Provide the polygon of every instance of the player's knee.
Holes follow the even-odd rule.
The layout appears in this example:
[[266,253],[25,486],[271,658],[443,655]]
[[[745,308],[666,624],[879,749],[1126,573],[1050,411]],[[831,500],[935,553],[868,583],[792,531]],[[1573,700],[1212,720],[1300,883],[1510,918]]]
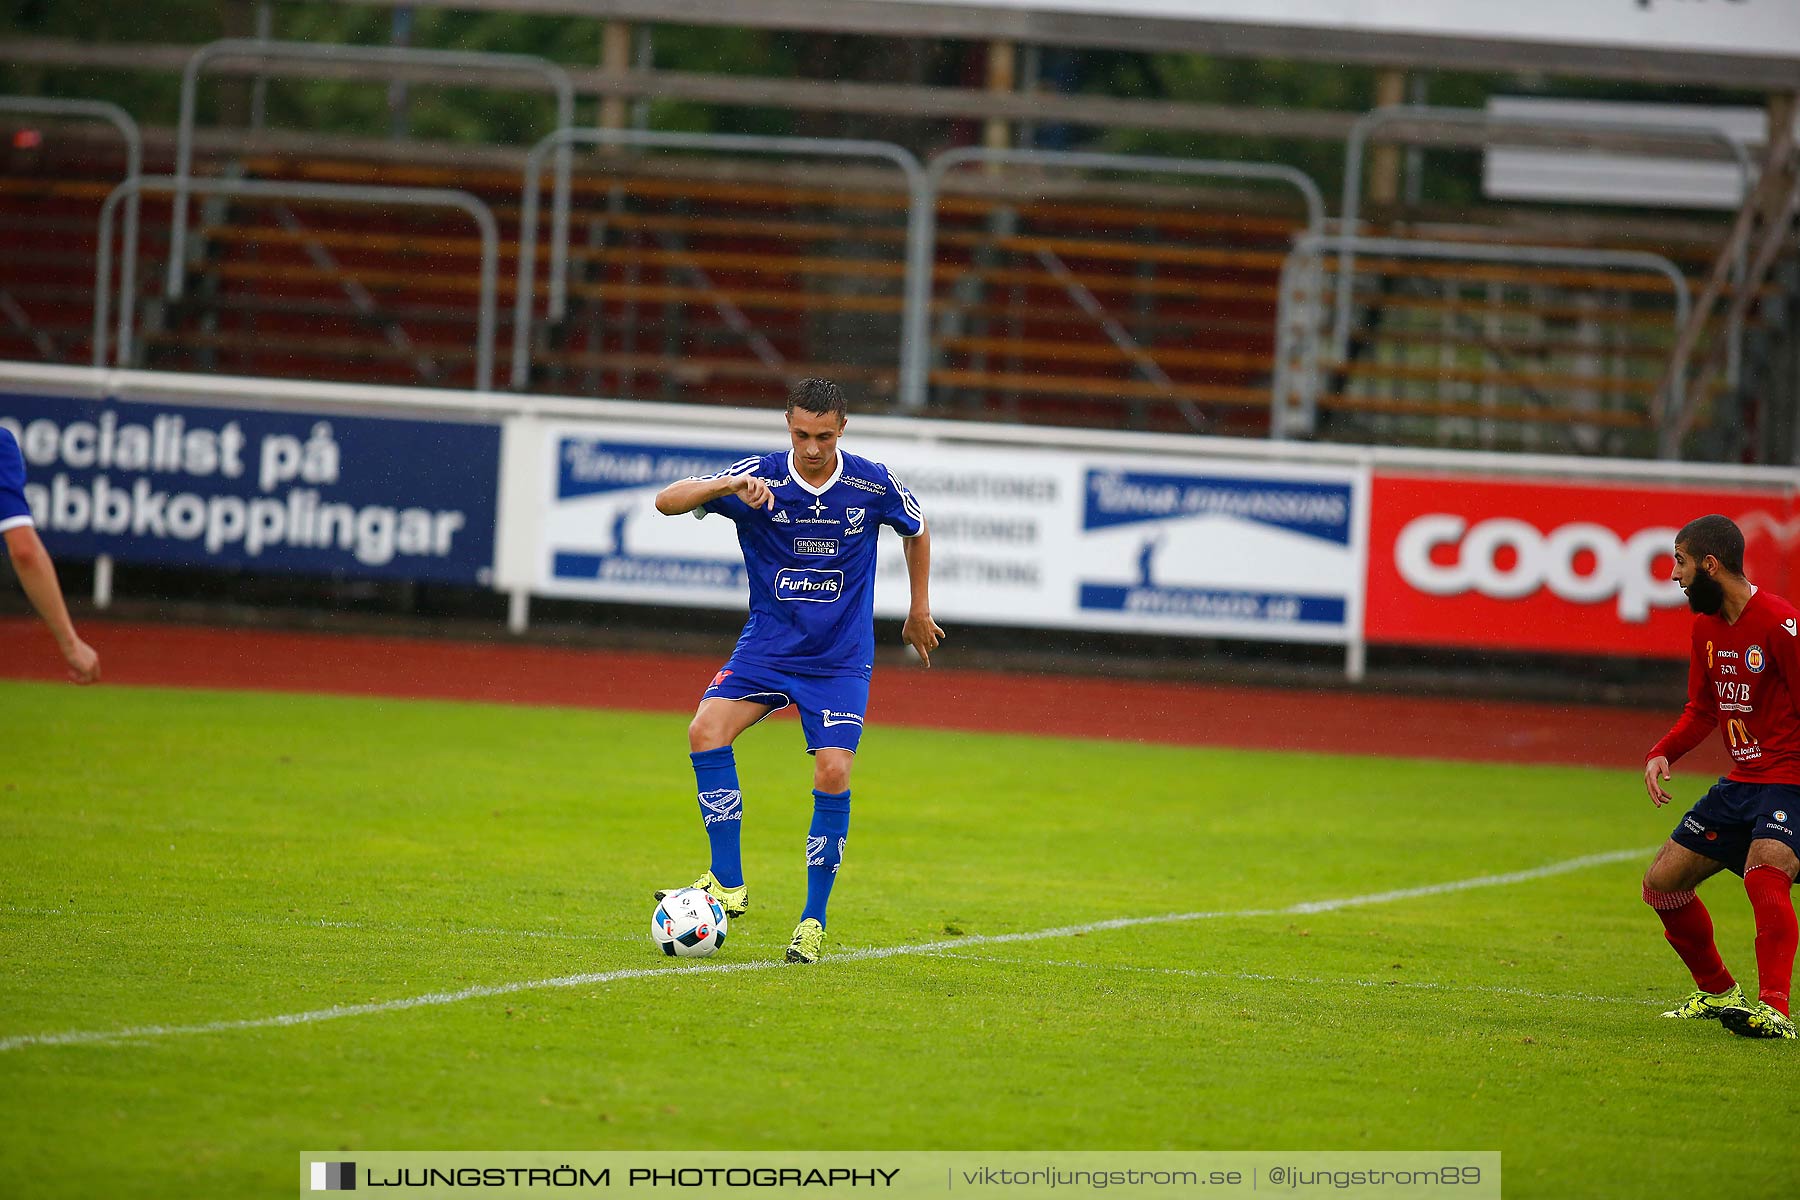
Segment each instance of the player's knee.
[[722,723],[698,715],[689,723],[688,732],[691,751],[696,753],[719,748],[730,744]]
[[850,790],[850,762],[826,758],[821,754],[815,761],[814,788],[821,792],[835,794]]
[[1763,865],[1783,872],[1792,882],[1800,870],[1800,859],[1791,848],[1773,839],[1758,839],[1752,843],[1746,861],[1746,879],[1749,870]]
[[1668,911],[1683,907],[1695,898],[1695,892],[1691,889],[1667,889],[1656,886],[1651,873],[1647,873],[1642,888],[1643,901],[1655,910]]

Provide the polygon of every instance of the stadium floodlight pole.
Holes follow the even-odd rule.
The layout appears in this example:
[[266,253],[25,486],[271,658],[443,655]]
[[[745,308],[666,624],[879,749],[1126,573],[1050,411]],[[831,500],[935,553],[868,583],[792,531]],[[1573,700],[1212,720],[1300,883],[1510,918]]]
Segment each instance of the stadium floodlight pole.
[[[468,214],[477,223],[482,243],[476,355],[476,391],[491,392],[494,356],[499,236],[497,223],[487,203],[469,192],[453,189],[231,179],[181,179],[171,176],[142,176],[119,184],[108,195],[101,208],[96,262],[94,367],[104,368],[107,349],[105,330],[109,292],[113,214],[121,199],[146,190],[173,193],[182,187],[201,193],[243,197],[394,206],[456,208]],[[122,291],[117,365],[126,366],[131,352],[130,338],[135,316],[135,295]]]
[[[571,126],[574,119],[575,88],[569,73],[558,64],[535,55],[453,51],[392,46],[365,46],[292,42],[247,38],[218,40],[196,48],[183,69],[174,176],[178,184],[173,201],[166,294],[173,301],[182,295],[186,232],[186,206],[192,167],[197,84],[204,67],[214,59],[252,60],[261,70],[284,60],[315,63],[337,68],[367,67],[382,77],[405,73],[411,67],[445,67],[467,71],[525,73],[542,76],[556,95],[557,127]],[[566,242],[570,203],[570,163],[566,152],[558,157],[554,221],[560,238]],[[566,280],[560,272],[552,278],[552,311],[561,316]]]
[[[911,152],[896,144],[869,140],[676,132],[588,127],[561,128],[539,140],[528,154],[523,175],[517,281],[510,381],[513,390],[523,390],[529,380],[530,326],[534,301],[537,221],[542,163],[551,148],[564,152],[573,144],[619,145],[777,155],[806,155],[884,160],[897,166],[906,178],[909,196],[907,295],[915,288],[921,245],[924,249],[924,269],[929,272],[929,232],[923,229],[928,213],[928,187],[925,169]],[[924,379],[909,374],[909,346],[924,335],[924,313],[908,304],[903,308],[898,392],[901,408],[916,409],[923,405]],[[549,251],[554,271],[566,270],[567,248],[566,229]],[[561,314],[552,306],[551,318]]]
[[[1307,214],[1304,236],[1320,237],[1324,230],[1325,208],[1322,193],[1313,179],[1295,167],[1278,164],[1013,148],[970,147],[953,148],[934,157],[927,166],[929,193],[925,214],[923,235],[917,248],[917,264],[908,262],[909,311],[916,311],[921,334],[908,349],[917,358],[910,363],[912,377],[924,382],[929,376],[930,335],[928,325],[937,200],[944,178],[951,169],[969,163],[1023,164],[1065,167],[1080,170],[1105,170],[1275,182],[1290,185],[1302,195]],[[921,393],[916,407],[923,407],[926,397]]]
[[[1722,128],[1643,122],[1616,122],[1591,119],[1490,113],[1479,109],[1400,104],[1378,107],[1358,118],[1347,137],[1339,233],[1355,237],[1359,232],[1363,164],[1367,143],[1373,132],[1384,125],[1407,121],[1472,126],[1486,133],[1509,129],[1521,133],[1586,135],[1615,134],[1722,146],[1736,161],[1746,194],[1753,183],[1754,171],[1747,149]],[[1340,363],[1347,358],[1356,243],[1352,240],[1339,247],[1336,286],[1336,300],[1331,342],[1333,355]],[[1740,330],[1731,330],[1729,376],[1735,380],[1738,375]],[[1742,283],[1746,263],[1741,251],[1733,267],[1733,282]]]
[[[1598,250],[1563,247],[1479,244],[1386,238],[1365,238],[1344,234],[1300,237],[1284,266],[1284,278],[1290,265],[1299,259],[1321,257],[1325,252],[1357,249],[1386,256],[1502,263],[1533,262],[1545,265],[1633,270],[1656,273],[1668,278],[1675,298],[1672,327],[1677,336],[1688,320],[1692,305],[1688,281],[1676,263],[1661,255],[1644,251]],[[1307,350],[1302,374],[1303,419],[1309,420],[1317,401],[1317,350]],[[1301,315],[1311,339],[1316,341],[1318,320]],[[1278,338],[1294,315],[1282,310],[1278,314]],[[1276,391],[1272,405],[1277,411],[1286,403],[1283,392]],[[1289,300],[1285,289],[1279,298],[1284,310]],[[1277,386],[1282,387],[1280,362],[1277,363]],[[1685,362],[1674,364],[1685,370]]]
[[[114,104],[104,101],[13,96],[0,96],[0,112],[87,117],[107,121],[118,130],[126,146],[127,164],[125,179],[129,181],[142,176],[142,137],[138,124],[125,110]],[[134,290],[136,286],[135,274],[139,224],[140,199],[134,193],[126,212],[123,251],[125,264],[121,287]],[[101,335],[99,310],[96,309],[96,341]]]

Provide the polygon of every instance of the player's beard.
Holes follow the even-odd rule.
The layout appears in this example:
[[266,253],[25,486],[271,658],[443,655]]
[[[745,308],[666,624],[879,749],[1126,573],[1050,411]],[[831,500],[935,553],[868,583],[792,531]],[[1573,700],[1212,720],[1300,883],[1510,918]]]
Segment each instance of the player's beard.
[[1722,609],[1725,597],[1724,589],[1716,579],[1704,571],[1696,570],[1693,582],[1684,589],[1691,611],[1704,615],[1717,615]]

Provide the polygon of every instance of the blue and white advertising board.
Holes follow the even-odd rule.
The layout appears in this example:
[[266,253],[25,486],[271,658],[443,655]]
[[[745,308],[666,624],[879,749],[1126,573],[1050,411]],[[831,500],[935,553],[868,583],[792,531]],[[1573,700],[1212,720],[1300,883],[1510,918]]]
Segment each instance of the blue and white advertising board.
[[653,507],[656,492],[677,479],[719,472],[757,450],[747,444],[703,436],[678,444],[631,429],[612,430],[589,424],[558,424],[546,428],[542,533],[532,590],[544,595],[678,606],[741,608],[747,603],[748,587],[732,524],[725,519],[666,518]]
[[[886,464],[919,500],[932,534],[932,610],[941,620],[1033,627],[1133,631],[1313,642],[1348,642],[1360,618],[1367,478],[1357,469],[1121,456],[1021,447],[946,445],[889,437],[858,437],[853,422],[843,447]],[[785,448],[785,429],[774,417],[764,439],[737,430],[687,431],[674,437],[639,426],[571,423],[547,427],[543,448],[542,533],[531,590],[539,594],[660,605],[743,608],[748,592],[733,525],[721,518],[664,517],[654,509],[654,494],[673,480],[721,471],[742,458]],[[900,538],[882,535],[875,608],[883,616],[903,617],[910,599]]]
[[17,436],[26,463],[26,495],[41,535],[54,554],[78,559],[106,555],[123,562],[409,579],[487,585],[494,565],[500,441],[499,425],[128,400],[0,393],[0,422]]
[[1090,458],[1084,462],[1077,559],[1081,563],[1075,601],[1081,623],[1095,627],[1312,642],[1346,642],[1360,625],[1367,475],[1349,468],[1175,460]]

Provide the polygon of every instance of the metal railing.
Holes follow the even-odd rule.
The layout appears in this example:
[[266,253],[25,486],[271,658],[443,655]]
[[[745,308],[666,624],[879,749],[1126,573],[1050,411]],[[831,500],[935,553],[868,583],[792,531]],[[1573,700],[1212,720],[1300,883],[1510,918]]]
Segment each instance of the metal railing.
[[1195,159],[1135,157],[1130,155],[1026,149],[959,147],[938,154],[927,165],[929,193],[919,254],[908,258],[906,308],[921,336],[903,345],[903,375],[920,381],[921,392],[913,408],[922,408],[926,400],[924,385],[929,378],[931,346],[928,319],[935,259],[937,201],[946,174],[955,167],[972,163],[1052,166],[1081,170],[1103,170],[1273,182],[1291,186],[1301,194],[1307,213],[1305,237],[1317,237],[1323,234],[1325,215],[1323,195],[1315,182],[1301,170],[1287,165]]
[[[1351,239],[1340,248],[1331,343],[1334,355],[1341,360],[1348,351],[1350,318],[1350,282],[1354,275],[1355,239],[1359,235],[1363,166],[1367,142],[1374,131],[1384,125],[1412,121],[1470,126],[1483,131],[1512,130],[1523,133],[1624,134],[1723,147],[1736,162],[1746,194],[1750,190],[1754,171],[1747,149],[1722,129],[1683,125],[1492,113],[1486,110],[1418,105],[1387,105],[1372,110],[1356,120],[1346,140],[1346,160],[1338,231]],[[1741,281],[1744,265],[1741,259],[1736,266],[1736,278]],[[1730,332],[1735,347],[1738,331]]]
[[[575,127],[559,129],[539,140],[529,152],[523,174],[519,254],[510,383],[514,390],[522,390],[529,380],[531,319],[534,302],[537,222],[543,160],[552,148],[564,150],[574,144],[642,146],[675,149],[729,151],[754,154],[870,158],[894,163],[906,177],[909,196],[908,227],[908,287],[921,256],[929,273],[930,248],[920,224],[929,210],[927,175],[917,158],[898,144],[863,140],[672,132]],[[925,312],[908,307],[903,309],[900,339],[902,358],[899,391],[902,406],[915,409],[923,405],[924,380],[908,374],[906,347],[925,335]],[[553,272],[566,272],[568,252],[566,227],[549,250]],[[562,315],[553,302],[549,314],[552,320]]]
[[[1675,299],[1671,331],[1678,336],[1692,308],[1688,281],[1676,264],[1664,256],[1642,251],[1586,250],[1557,247],[1476,244],[1359,237],[1339,235],[1301,237],[1283,266],[1271,410],[1270,436],[1277,439],[1313,432],[1319,396],[1319,344],[1322,322],[1321,295],[1312,295],[1310,305],[1298,286],[1301,270],[1317,271],[1324,255],[1337,250],[1339,263],[1346,261],[1345,250],[1360,250],[1388,256],[1478,262],[1533,262],[1548,266],[1569,266],[1659,273],[1668,279]],[[1340,277],[1336,285],[1341,296],[1347,280]]]
[[[113,215],[121,199],[148,190],[174,193],[179,189],[237,197],[321,201],[358,204],[458,208],[471,216],[479,228],[482,245],[476,357],[476,391],[491,391],[495,340],[499,230],[489,205],[469,192],[451,189],[224,179],[181,179],[169,176],[141,176],[115,186],[103,203],[99,220],[99,240],[96,265],[93,366],[105,367]],[[136,293],[120,291],[120,334],[116,356],[119,367],[129,366]]]
[[[145,178],[137,124],[117,106],[95,101],[0,97],[0,111],[96,117],[113,123],[127,143],[128,175],[102,205],[94,317],[94,362],[102,365],[108,357],[114,219],[118,204],[128,202],[118,292],[116,361],[130,362],[134,337],[140,196],[146,190],[173,194],[167,294],[179,298],[185,273],[187,193],[382,204],[441,205],[465,210],[482,230],[482,271],[476,375],[482,391],[493,385],[498,234],[491,208],[468,192],[448,189],[196,179],[192,174],[196,85],[208,63],[227,58],[261,66],[287,59],[331,65],[332,73],[457,68],[486,72],[527,71],[542,75],[557,94],[560,127],[532,145],[524,169],[511,387],[522,388],[529,380],[540,196],[546,159],[556,154],[548,315],[553,321],[566,313],[569,263],[570,149],[577,145],[614,145],[771,155],[818,155],[882,160],[903,172],[909,196],[899,351],[899,409],[919,413],[929,401],[933,340],[930,321],[937,242],[937,207],[949,171],[974,163],[1260,181],[1289,185],[1301,194],[1306,224],[1283,265],[1279,293],[1271,435],[1278,438],[1307,431],[1316,419],[1322,349],[1343,361],[1349,342],[1358,251],[1405,257],[1645,270],[1668,277],[1674,294],[1677,336],[1670,354],[1668,379],[1685,378],[1683,329],[1693,308],[1686,279],[1668,258],[1643,252],[1368,238],[1358,235],[1365,147],[1377,128],[1397,122],[1475,126],[1487,142],[1508,129],[1539,136],[1615,133],[1633,137],[1711,144],[1731,155],[1747,182],[1752,166],[1744,148],[1720,129],[1543,118],[1408,105],[1381,107],[1357,120],[1348,140],[1340,235],[1326,236],[1324,200],[1313,179],[1288,165],[1017,149],[957,148],[922,164],[906,149],[888,142],[583,128],[571,125],[573,89],[563,68],[533,56],[226,39],[196,49],[184,69],[175,174]],[[1667,384],[1656,395],[1658,428],[1692,418]],[[1322,281],[1326,252],[1336,255],[1335,298],[1328,297]],[[1741,302],[1732,309],[1726,352],[1734,357]],[[1740,249],[1728,269],[1741,286],[1746,264]],[[1309,270],[1321,280],[1315,292],[1302,285]]]
[[[1664,394],[1669,408],[1660,419],[1662,437],[1658,452],[1665,458],[1677,457],[1685,434],[1709,394],[1722,350],[1727,379],[1734,387],[1739,383],[1737,336],[1758,291],[1778,258],[1791,249],[1792,222],[1800,202],[1800,155],[1791,125],[1778,130],[1767,154],[1762,177],[1755,188],[1747,191],[1724,250],[1709,274],[1694,313],[1681,331],[1667,368]],[[1707,346],[1696,363],[1694,357],[1713,311],[1724,292],[1728,265],[1734,290],[1726,310],[1727,344]],[[1697,365],[1699,374],[1690,382],[1686,372]]]
[[[61,99],[15,96],[0,96],[0,112],[63,116],[78,116],[107,121],[118,130],[126,146],[127,166],[125,181],[135,180],[142,177],[142,136],[138,124],[125,110],[109,102],[79,99]],[[121,287],[135,292],[136,284],[135,272],[139,231],[139,198],[134,194],[126,212],[123,251],[126,266]],[[125,333],[121,323],[121,337]]]
[[[542,76],[556,94],[558,128],[574,124],[574,87],[570,76],[562,66],[538,56],[393,47],[338,45],[244,39],[222,39],[197,48],[183,69],[174,176],[176,184],[172,213],[166,295],[179,300],[183,290],[187,195],[191,180],[197,84],[202,71],[210,61],[223,58],[254,61],[259,65],[286,60],[348,66],[365,66],[387,73],[402,73],[409,67],[442,67],[472,71],[528,73]],[[566,242],[570,199],[569,161],[566,153],[558,157],[554,223],[559,241]],[[559,267],[552,280],[553,311],[560,315],[565,278]]]

